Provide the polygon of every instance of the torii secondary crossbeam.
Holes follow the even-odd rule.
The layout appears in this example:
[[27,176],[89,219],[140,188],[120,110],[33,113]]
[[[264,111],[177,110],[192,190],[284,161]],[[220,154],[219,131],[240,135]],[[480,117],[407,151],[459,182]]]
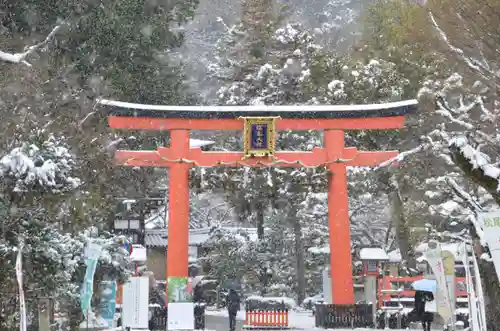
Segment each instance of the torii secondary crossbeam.
[[[346,166],[374,166],[397,156],[397,151],[361,151],[344,145],[344,130],[397,129],[404,127],[404,116],[417,108],[417,102],[412,100],[393,103],[357,106],[219,106],[215,107],[181,106],[161,106],[134,104],[101,99],[100,104],[109,107],[108,125],[114,129],[167,130],[171,132],[171,146],[153,151],[117,151],[115,157],[118,165],[133,166],[169,167],[169,215],[167,259],[167,275],[169,284],[188,279],[189,168],[193,166],[211,167],[220,166],[327,167],[331,173],[328,191],[328,212],[331,272],[332,280],[332,299],[334,304],[354,304],[347,183]],[[189,148],[190,130],[243,130],[246,144],[245,152],[205,152],[198,148]],[[308,152],[274,152],[274,130],[324,130],[324,147]]]

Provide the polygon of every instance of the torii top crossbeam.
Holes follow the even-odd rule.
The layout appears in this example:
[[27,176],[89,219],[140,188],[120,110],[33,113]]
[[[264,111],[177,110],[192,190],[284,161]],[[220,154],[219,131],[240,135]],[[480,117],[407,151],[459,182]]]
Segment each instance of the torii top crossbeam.
[[346,130],[367,129],[395,129],[404,127],[404,116],[417,109],[417,100],[411,100],[381,104],[357,105],[315,105],[293,106],[264,106],[260,105],[250,106],[167,106],[136,104],[102,99],[98,103],[108,107],[109,123],[112,128],[153,130],[185,129],[200,130],[242,130],[244,121],[237,119],[241,117],[267,117],[278,116],[282,119],[276,123],[278,130],[311,130],[334,129]]

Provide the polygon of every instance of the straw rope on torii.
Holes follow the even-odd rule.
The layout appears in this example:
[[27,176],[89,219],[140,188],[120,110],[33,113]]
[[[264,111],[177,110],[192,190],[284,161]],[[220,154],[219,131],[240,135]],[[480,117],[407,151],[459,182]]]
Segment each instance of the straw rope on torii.
[[[115,157],[117,164],[125,166],[168,166],[174,164],[187,164],[191,166],[202,167],[227,166],[232,167],[238,166],[247,167],[297,167],[312,168],[323,167],[333,164],[343,164],[346,166],[369,166],[374,164],[373,158],[380,159],[382,162],[398,155],[396,151],[378,152],[360,152],[355,148],[346,148],[348,158],[338,158],[330,160],[324,155],[324,149],[320,148],[316,148],[311,152],[278,152],[275,156],[250,159],[244,159],[240,156],[241,152],[204,152],[199,148],[191,148],[190,151],[194,157],[193,159],[183,158],[170,158],[162,156],[168,148],[161,148],[155,151],[117,151]],[[229,153],[234,155],[234,161],[223,161]],[[310,160],[316,159],[316,162],[305,162],[301,160],[302,158]],[[286,160],[293,158],[300,159],[294,161]],[[279,158],[285,154],[285,158]]]

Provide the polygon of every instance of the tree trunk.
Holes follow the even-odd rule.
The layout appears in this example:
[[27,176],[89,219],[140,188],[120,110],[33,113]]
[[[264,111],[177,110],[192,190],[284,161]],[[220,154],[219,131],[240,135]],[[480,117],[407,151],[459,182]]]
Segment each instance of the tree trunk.
[[236,198],[233,203],[236,207],[238,220],[239,224],[243,226],[248,226],[251,220],[250,219],[250,213],[249,202],[245,199],[244,194],[245,193],[238,193],[237,197]]
[[305,298],[305,289],[306,285],[305,272],[304,253],[304,249],[302,237],[302,227],[298,218],[293,213],[293,222],[294,244],[295,254],[296,260],[297,282],[297,295],[299,305]]
[[[478,258],[479,271],[484,290],[486,310],[487,328],[488,331],[500,331],[500,283],[493,263],[480,259],[483,250],[473,225],[471,225],[471,232],[475,247],[474,252]],[[498,190],[498,180],[486,175],[480,167],[475,167],[467,157],[466,158],[458,146],[452,145],[450,148],[451,155],[454,162],[464,173],[466,177],[474,181],[492,195],[498,205],[500,205],[500,194]],[[474,210],[476,206],[471,206]]]
[[476,254],[478,261],[479,271],[484,291],[485,299],[485,305],[487,324],[487,331],[500,331],[500,283],[498,277],[496,277],[496,271],[493,263],[486,261],[480,258],[481,254],[483,253],[483,249],[481,245],[480,240],[476,234],[474,226],[472,226],[471,233],[473,240],[473,254]]
[[478,263],[480,270],[481,280],[488,300],[485,300],[486,309],[487,329],[489,331],[500,331],[500,284],[494,267],[493,263],[479,259]]
[[263,241],[264,237],[264,204],[260,201],[256,203],[256,220],[258,239]]
[[390,174],[387,180],[387,192],[391,206],[391,223],[394,227],[396,232],[396,239],[402,259],[406,261],[408,267],[415,268],[416,264],[410,245],[410,230],[404,212],[404,207],[398,183],[395,174]]

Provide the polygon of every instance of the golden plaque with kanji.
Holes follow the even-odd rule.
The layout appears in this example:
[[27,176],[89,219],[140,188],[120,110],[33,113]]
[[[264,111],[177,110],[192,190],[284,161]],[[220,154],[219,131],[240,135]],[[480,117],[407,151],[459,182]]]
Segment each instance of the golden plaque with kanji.
[[275,152],[275,145],[276,137],[275,122],[280,117],[241,117],[244,121],[244,158],[274,156]]

